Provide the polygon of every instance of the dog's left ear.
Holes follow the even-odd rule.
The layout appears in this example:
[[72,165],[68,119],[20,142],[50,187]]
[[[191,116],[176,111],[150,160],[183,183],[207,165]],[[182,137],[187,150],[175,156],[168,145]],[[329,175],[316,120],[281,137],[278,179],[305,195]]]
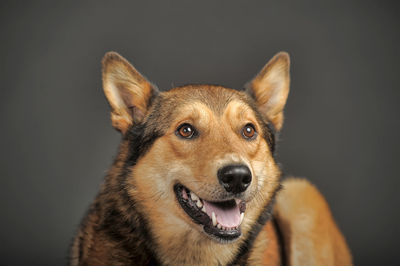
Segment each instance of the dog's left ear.
[[290,77],[289,71],[290,65],[290,59],[288,53],[284,52],[280,52],[273,57],[264,67],[253,80],[246,84],[246,92],[253,97],[262,115],[273,124],[274,128],[278,131],[282,128],[283,122],[283,110],[289,93]]
[[158,89],[153,85],[144,77],[124,58],[115,52],[107,52],[102,61],[102,72],[104,92],[111,107],[111,115],[112,125],[118,130],[125,134],[132,125],[139,123],[143,120],[151,104],[151,99],[158,94]]

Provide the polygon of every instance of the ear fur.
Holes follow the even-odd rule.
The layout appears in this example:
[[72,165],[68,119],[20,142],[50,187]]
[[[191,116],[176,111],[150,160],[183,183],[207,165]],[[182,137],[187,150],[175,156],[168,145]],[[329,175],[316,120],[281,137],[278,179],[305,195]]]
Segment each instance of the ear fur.
[[273,124],[274,128],[278,131],[282,128],[283,122],[283,110],[288,96],[290,83],[290,76],[289,72],[290,64],[290,59],[288,53],[284,52],[280,52],[273,57],[263,68],[254,79],[247,83],[245,87],[248,94],[250,94],[254,99],[259,109],[264,117]]
[[115,52],[107,52],[103,58],[102,63],[102,75],[104,92],[111,107],[111,118],[113,127],[120,131],[124,134],[133,124],[140,123],[147,113],[152,97],[158,94],[158,90],[137,71],[127,60]]

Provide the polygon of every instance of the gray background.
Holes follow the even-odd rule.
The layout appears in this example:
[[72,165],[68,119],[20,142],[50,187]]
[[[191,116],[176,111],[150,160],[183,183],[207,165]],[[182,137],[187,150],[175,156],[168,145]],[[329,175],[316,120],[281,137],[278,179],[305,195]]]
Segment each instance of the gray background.
[[279,1],[161,1],[124,2],[106,1],[51,3],[33,2],[19,3],[2,1],[0,5],[1,52],[0,131],[1,158],[0,163],[0,265],[62,265],[66,263],[67,250],[81,217],[94,197],[116,151],[121,136],[110,126],[108,106],[101,90],[100,61],[105,51],[114,50],[119,52],[162,89],[191,82],[215,83],[239,89],[279,50],[289,51],[292,61],[292,85],[286,111],[286,120],[278,150],[280,160],[286,173],[306,177],[316,184],[327,198],[337,222],[347,238],[357,265],[394,265],[399,263],[398,247],[399,227],[399,131],[399,7],[396,1],[293,2]]

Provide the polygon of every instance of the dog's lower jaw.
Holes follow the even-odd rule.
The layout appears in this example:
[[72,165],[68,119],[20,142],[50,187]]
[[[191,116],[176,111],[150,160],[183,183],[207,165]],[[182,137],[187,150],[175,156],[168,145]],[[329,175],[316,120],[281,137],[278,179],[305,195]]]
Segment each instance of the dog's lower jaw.
[[[267,265],[280,265],[280,253],[275,230],[272,221],[268,221],[267,223],[257,235],[255,241],[250,246],[246,246],[246,240],[249,236],[249,231],[244,232],[242,236],[234,242],[225,244],[217,242],[195,228],[187,226],[184,231],[168,239],[160,240],[156,240],[160,249],[156,251],[158,258],[162,265],[264,265],[267,261]],[[246,253],[239,255],[244,246],[249,249]],[[251,226],[246,227],[251,229]]]
[[216,241],[203,232],[203,226],[192,222],[189,217],[176,215],[167,217],[158,223],[150,222],[151,227],[150,232],[152,236],[153,234],[155,253],[160,264],[165,265],[228,265],[235,257],[243,241],[243,235],[236,241],[232,243],[224,244]]
[[205,234],[201,232],[196,228],[192,228],[172,239],[167,240],[169,245],[163,244],[157,246],[161,248],[158,252],[160,262],[164,265],[227,265],[234,260],[235,256],[237,253],[242,242],[241,238],[234,242],[225,244],[215,241]]
[[[249,235],[253,232],[259,213],[259,209],[252,209],[248,208],[248,213],[242,225],[242,235],[236,241],[229,243],[221,243],[213,239],[202,231],[202,226],[189,221],[184,221],[175,216],[175,225],[168,228],[164,228],[162,232],[157,229],[155,229],[159,237],[155,239],[158,249],[156,252],[160,261],[164,265],[229,265],[233,262],[245,260],[249,259],[250,252],[252,257],[256,258],[261,256],[264,251],[269,248],[269,235],[262,232],[257,236],[254,245],[258,247],[255,251],[252,247],[253,243],[248,246],[245,242],[249,239]],[[238,256],[244,246],[250,249],[249,253],[239,258]],[[258,245],[259,240],[266,245]]]

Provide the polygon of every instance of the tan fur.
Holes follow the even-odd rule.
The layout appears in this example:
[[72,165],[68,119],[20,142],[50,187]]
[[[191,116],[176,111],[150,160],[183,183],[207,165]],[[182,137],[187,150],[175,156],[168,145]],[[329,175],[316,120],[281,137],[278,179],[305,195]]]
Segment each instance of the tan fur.
[[283,190],[278,194],[277,201],[275,208],[275,215],[279,222],[285,237],[285,250],[288,255],[288,265],[294,266],[297,265],[352,265],[352,259],[348,247],[344,238],[334,221],[331,212],[327,203],[323,197],[317,189],[307,181],[303,179],[289,179],[283,183]]
[[[241,92],[219,86],[207,85],[189,85],[160,93],[122,57],[115,53],[108,53],[103,60],[103,76],[104,90],[111,107],[112,125],[124,135],[118,155],[96,199],[77,234],[72,248],[71,265],[127,265],[132,263],[143,264],[151,263],[149,253],[164,265],[226,265],[237,259],[245,240],[256,230],[259,217],[266,212],[266,207],[273,199],[280,186],[281,171],[274,158],[266,137],[272,134],[265,125],[265,121],[271,122],[278,131],[283,124],[283,109],[289,90],[289,56],[285,53],[280,53],[271,60],[248,86],[246,92]],[[282,265],[282,253],[291,265],[351,265],[351,259],[344,239],[336,227],[326,202],[314,187],[304,181],[285,181],[283,190],[278,196],[275,212],[279,227],[270,219],[256,236],[250,251],[238,259],[237,263],[251,265]],[[249,167],[252,174],[252,181],[242,197],[247,207],[241,227],[242,235],[237,241],[225,244],[216,241],[204,233],[202,227],[194,222],[182,208],[178,202],[173,188],[175,184],[182,184],[206,201],[221,201],[229,197],[226,191],[219,183],[216,174],[221,167],[229,164],[243,164]],[[151,146],[143,152],[128,171],[126,167],[133,142],[129,134],[131,127],[141,123],[147,125],[142,134],[158,134]],[[199,136],[191,140],[185,140],[177,136],[177,128],[184,123],[189,123],[197,129]],[[253,124],[258,135],[251,141],[245,139],[242,134],[243,127],[249,123]],[[285,247],[281,243],[280,232],[283,236]]]

